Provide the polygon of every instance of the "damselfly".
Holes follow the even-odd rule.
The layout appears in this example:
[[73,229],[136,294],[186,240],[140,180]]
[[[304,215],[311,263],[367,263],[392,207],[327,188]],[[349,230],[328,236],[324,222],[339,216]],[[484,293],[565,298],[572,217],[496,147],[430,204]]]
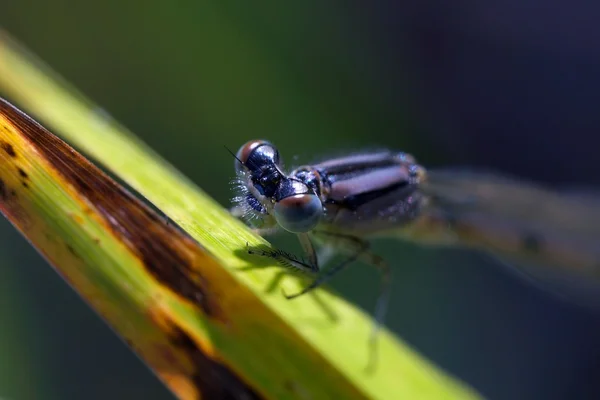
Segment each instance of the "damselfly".
[[[260,255],[273,258],[283,265],[318,275],[312,283],[300,292],[285,297],[293,298],[313,290],[354,261],[361,260],[380,269],[383,277],[383,287],[375,312],[376,328],[382,323],[388,301],[391,272],[387,263],[369,250],[369,241],[378,236],[392,236],[428,245],[468,247],[520,262],[553,265],[586,273],[596,277],[600,276],[600,201],[592,195],[559,193],[531,184],[493,174],[458,171],[427,171],[409,154],[392,151],[362,152],[299,167],[288,173],[284,172],[278,150],[268,141],[256,140],[245,143],[235,155],[236,185],[239,192],[234,199],[234,213],[242,217],[260,233],[270,233],[281,228],[297,235],[307,256],[307,262],[283,251],[261,251]],[[325,250],[333,249],[344,254],[345,259],[322,272],[323,258],[318,255],[313,241]]]

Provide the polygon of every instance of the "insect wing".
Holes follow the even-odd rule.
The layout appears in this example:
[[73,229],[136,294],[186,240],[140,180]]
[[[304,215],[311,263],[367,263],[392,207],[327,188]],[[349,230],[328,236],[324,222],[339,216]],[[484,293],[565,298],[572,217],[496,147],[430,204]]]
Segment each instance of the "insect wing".
[[[430,200],[423,211],[423,218],[432,225],[443,226],[446,232],[445,242],[483,250],[499,258],[501,262],[505,260],[542,280],[563,283],[579,279],[561,273],[560,269],[571,272],[578,272],[583,279],[594,278],[592,284],[600,288],[600,197],[590,192],[585,194],[554,191],[537,185],[498,175],[455,170],[429,171],[428,180],[421,187]],[[561,267],[556,270],[549,270],[547,266]]]

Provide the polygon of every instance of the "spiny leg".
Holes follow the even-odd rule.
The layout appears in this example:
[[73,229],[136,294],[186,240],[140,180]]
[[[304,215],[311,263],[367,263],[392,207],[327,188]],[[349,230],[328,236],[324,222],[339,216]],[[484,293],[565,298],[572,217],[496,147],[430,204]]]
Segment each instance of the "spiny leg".
[[[361,239],[353,236],[323,231],[318,231],[317,234],[338,240],[337,246],[340,248],[347,246],[344,250],[347,253],[356,253],[356,257],[365,263],[377,268],[381,275],[382,279],[380,293],[377,302],[375,313],[375,319],[377,323],[376,329],[383,325],[383,320],[385,316],[390,293],[392,276],[392,271],[388,263],[382,258],[369,250],[369,244]],[[373,333],[376,334],[377,330]],[[356,250],[358,247],[359,251]]]
[[388,263],[381,257],[369,251],[365,251],[360,256],[361,261],[375,267],[381,275],[380,293],[377,300],[375,310],[375,317],[376,325],[372,335],[375,336],[383,324],[387,310],[391,291],[392,271]]
[[312,272],[317,272],[320,270],[318,257],[314,246],[308,234],[304,233],[296,234],[299,240],[305,254],[308,255],[309,261],[312,268]]
[[[311,291],[325,283],[351,263],[358,259],[377,268],[381,272],[382,279],[380,292],[375,309],[375,323],[370,341],[374,343],[378,332],[383,323],[389,302],[392,270],[384,259],[370,251],[368,242],[353,236],[323,231],[314,231],[316,235],[324,236],[336,240],[335,246],[351,255],[319,276],[308,286],[298,293],[290,295],[284,294],[289,300]],[[256,252],[249,250],[250,254],[257,254],[273,258],[283,265],[311,273],[320,272],[319,260],[312,242],[307,234],[298,234],[299,239],[304,250],[308,255],[310,263],[305,262],[290,254],[277,250]]]
[[[319,261],[323,260],[327,261],[333,256],[334,252],[332,248],[328,247],[321,248],[319,254],[317,255],[311,240],[307,236],[300,239],[303,248],[310,254],[314,251],[314,254],[311,258],[315,261],[311,264],[305,263],[299,260],[295,256],[276,250],[252,250],[248,249],[248,254],[255,254],[268,257],[273,258],[280,263],[288,267],[292,264],[292,268],[298,269],[304,273],[308,272],[313,273],[319,269],[319,265],[324,265]],[[332,321],[337,321],[338,317],[335,313],[316,293],[312,293],[314,298]],[[287,273],[281,270],[272,281],[267,288],[266,293],[272,293]],[[301,269],[297,264],[301,264]]]
[[291,295],[284,294],[287,299],[292,299],[309,292],[315,289],[330,280],[335,275],[357,259],[361,254],[368,249],[368,243],[355,237],[347,236],[335,236],[339,239],[342,239],[353,244],[351,253],[346,259],[335,265],[319,276],[309,285],[299,292]]
[[270,258],[274,259],[280,264],[289,268],[298,270],[305,273],[313,274],[319,271],[319,267],[315,249],[308,235],[308,234],[303,233],[297,235],[305,252],[308,256],[310,262],[306,262],[289,253],[279,250],[273,250],[269,249],[261,250],[250,249],[247,242],[246,244],[248,253]]
[[381,282],[380,293],[377,300],[375,308],[374,323],[369,341],[371,357],[367,369],[368,371],[372,371],[375,367],[377,363],[377,335],[384,324],[384,322],[390,298],[392,277],[392,271],[388,263],[381,257],[369,251],[366,251],[360,255],[361,261],[373,266],[378,269],[381,275]]
[[319,264],[320,269],[326,269],[326,265],[329,265],[334,257],[339,251],[335,249],[335,247],[328,245],[322,245],[317,252],[317,257]]
[[[383,323],[389,301],[391,278],[391,268],[382,258],[368,250],[369,246],[368,242],[353,236],[323,231],[314,231],[315,234],[337,239],[335,247],[343,249],[346,254],[350,253],[351,255],[338,264],[332,267],[318,277],[308,286],[298,293],[290,295],[284,294],[285,298],[292,299],[312,291],[326,282],[351,263],[358,259],[377,268],[382,275],[381,293],[378,298],[375,310],[375,321],[370,338],[370,357],[367,370],[372,370],[376,364],[376,342],[377,334]],[[319,264],[315,249],[308,235],[300,233],[299,238],[304,251],[308,254],[311,264],[307,263],[290,254],[277,250],[254,251],[248,250],[250,254],[256,254],[273,258],[282,265],[298,269],[305,272],[315,273],[319,271]]]
[[322,231],[319,234],[337,239],[352,248],[344,250],[347,252],[354,248],[360,243],[363,247],[361,251],[356,254],[357,258],[365,263],[377,268],[381,275],[381,282],[380,293],[376,303],[374,315],[374,324],[369,341],[370,349],[370,359],[366,370],[372,371],[376,365],[377,361],[376,357],[377,355],[377,334],[383,325],[388,306],[391,291],[392,271],[388,263],[381,257],[375,254],[368,249],[368,243],[358,238],[352,236]]

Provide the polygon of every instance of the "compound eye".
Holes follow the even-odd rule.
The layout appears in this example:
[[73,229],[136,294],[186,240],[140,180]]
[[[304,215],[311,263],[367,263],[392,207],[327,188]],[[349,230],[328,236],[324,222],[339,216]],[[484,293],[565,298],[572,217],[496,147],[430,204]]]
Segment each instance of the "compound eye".
[[320,220],[323,213],[323,207],[319,198],[314,194],[305,193],[293,195],[282,199],[274,204],[274,215],[279,225],[288,231],[294,233],[304,233],[309,231],[316,227]]
[[244,171],[244,167],[252,171],[259,170],[266,165],[272,164],[279,165],[280,161],[278,150],[269,142],[264,140],[253,140],[244,144],[238,151],[236,155],[237,159],[235,161],[235,168],[236,172],[240,172]]

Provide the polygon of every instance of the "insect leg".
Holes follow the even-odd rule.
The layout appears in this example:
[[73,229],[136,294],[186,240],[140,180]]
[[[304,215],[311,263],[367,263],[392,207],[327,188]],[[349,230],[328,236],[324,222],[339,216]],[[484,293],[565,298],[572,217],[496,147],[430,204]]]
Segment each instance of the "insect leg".
[[319,276],[309,285],[299,292],[291,295],[284,294],[287,299],[292,299],[311,291],[325,283],[329,280],[336,274],[353,262],[363,253],[368,249],[368,243],[360,239],[349,236],[336,236],[336,238],[348,242],[347,245],[352,244],[352,250],[351,255]]
[[375,367],[377,360],[376,361],[377,351],[376,347],[377,341],[377,334],[383,325],[389,302],[391,291],[392,271],[388,263],[381,257],[369,251],[365,251],[361,255],[360,259],[367,264],[374,266],[380,272],[382,281],[381,280],[380,292],[375,306],[374,319],[375,320],[369,340],[369,344],[371,348],[369,364],[367,368],[369,370]]
[[249,254],[255,254],[260,256],[272,258],[282,265],[289,268],[298,270],[305,273],[313,274],[319,271],[319,267],[316,252],[313,244],[308,235],[304,233],[297,235],[303,248],[309,259],[308,263],[291,254],[280,250],[274,250],[250,249],[247,243],[247,250]]
[[319,266],[321,269],[325,269],[326,267],[331,261],[337,253],[337,252],[334,246],[326,245],[321,245],[318,251],[317,257],[319,261]]
[[338,242],[338,246],[349,246],[345,251],[349,252],[352,248],[356,248],[358,242],[362,244],[362,251],[358,252],[357,258],[365,263],[375,267],[381,273],[381,280],[380,293],[377,300],[374,313],[374,324],[369,341],[371,349],[371,358],[368,369],[372,368],[376,363],[376,339],[379,331],[383,325],[389,302],[391,291],[392,271],[388,263],[381,257],[372,252],[368,248],[368,243],[352,236],[322,231],[317,233],[331,238],[335,238]]
[[308,234],[306,233],[296,234],[299,240],[305,254],[308,255],[310,264],[312,265],[313,271],[311,272],[318,272],[320,269],[316,251],[314,246]]
[[338,239],[336,243],[337,247],[348,253],[356,252],[357,247],[361,250],[357,252],[357,258],[365,263],[374,267],[378,270],[382,277],[381,288],[381,293],[377,302],[376,314],[377,320],[383,320],[387,306],[392,278],[392,271],[388,263],[381,257],[370,251],[368,242],[353,236],[323,231],[318,231],[316,234]]

